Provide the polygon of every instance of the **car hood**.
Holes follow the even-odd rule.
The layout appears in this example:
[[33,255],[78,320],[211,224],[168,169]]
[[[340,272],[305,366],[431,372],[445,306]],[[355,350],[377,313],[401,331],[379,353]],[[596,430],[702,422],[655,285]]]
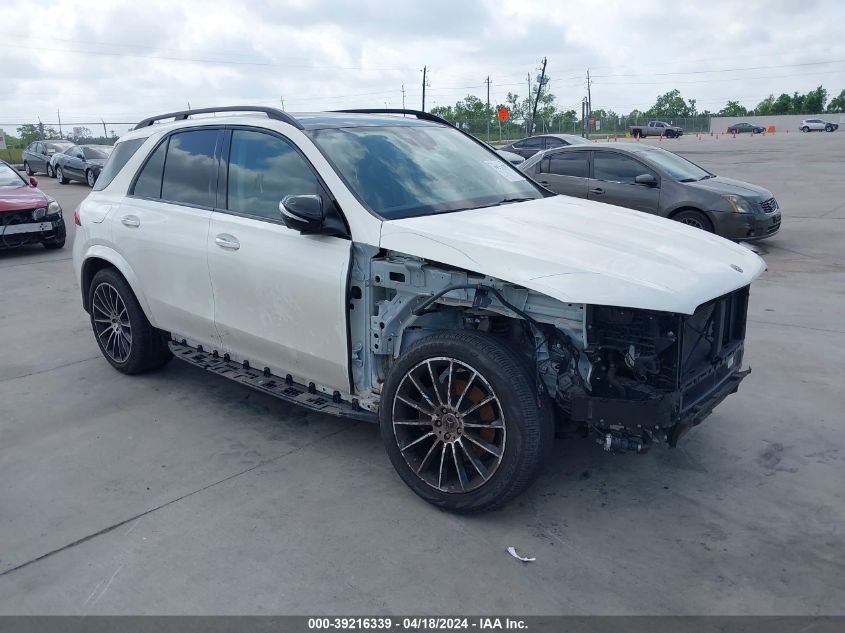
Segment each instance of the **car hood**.
[[757,197],[763,200],[773,197],[773,194],[767,189],[749,183],[720,176],[690,183],[683,183],[690,186],[714,192],[714,193],[726,195],[731,194],[746,197]]
[[46,207],[48,203],[48,199],[45,194],[38,189],[25,185],[18,187],[0,187],[0,213],[7,211],[11,211],[26,210],[41,207]]
[[746,285],[766,270],[763,260],[749,250],[730,241],[677,222],[610,205],[564,196],[556,196],[532,201],[438,215],[387,221],[382,224],[381,247],[477,272],[534,290],[565,302],[626,307],[692,314],[700,304]]

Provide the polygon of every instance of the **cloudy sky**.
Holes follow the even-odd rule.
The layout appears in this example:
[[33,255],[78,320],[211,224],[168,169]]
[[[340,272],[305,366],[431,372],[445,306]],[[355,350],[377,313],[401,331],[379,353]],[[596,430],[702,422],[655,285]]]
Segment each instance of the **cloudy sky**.
[[492,101],[502,101],[509,90],[525,95],[527,73],[535,74],[543,57],[547,57],[551,86],[560,106],[577,109],[585,90],[584,74],[590,68],[594,108],[605,107],[623,113],[652,105],[657,95],[677,87],[685,97],[697,99],[699,109],[717,110],[730,98],[752,107],[770,93],[807,91],[820,84],[836,95],[845,87],[845,1],[797,0],[680,2],[676,0],[579,2],[526,0],[228,0],[99,0],[91,4],[75,0],[3,0],[0,7],[0,126],[12,132],[15,124],[38,121],[55,122],[60,109],[63,123],[133,122],[151,114],[182,108],[232,104],[283,105],[292,111],[363,107],[401,107],[404,84],[406,106],[419,108],[423,65],[430,69],[426,107],[451,104],[470,93],[486,99],[485,77],[490,76]]

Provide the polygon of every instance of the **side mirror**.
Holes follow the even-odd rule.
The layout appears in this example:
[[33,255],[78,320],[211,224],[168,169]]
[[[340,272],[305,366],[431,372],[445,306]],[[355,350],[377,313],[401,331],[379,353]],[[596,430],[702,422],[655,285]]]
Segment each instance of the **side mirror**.
[[286,227],[305,233],[311,233],[319,231],[323,226],[325,216],[324,212],[322,196],[313,194],[304,194],[300,195],[286,195],[278,206]]
[[35,188],[38,186],[38,182],[36,178],[34,176],[30,176],[29,179],[29,183],[31,187]]
[[656,178],[651,174],[642,174],[635,177],[635,183],[639,185],[643,185],[651,187],[656,186],[657,182]]

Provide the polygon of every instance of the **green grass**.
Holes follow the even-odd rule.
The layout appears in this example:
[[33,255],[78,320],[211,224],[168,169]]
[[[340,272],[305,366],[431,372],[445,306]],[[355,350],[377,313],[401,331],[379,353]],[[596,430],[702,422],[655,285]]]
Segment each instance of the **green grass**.
[[4,160],[12,164],[17,164],[21,163],[22,157],[22,149],[2,149],[0,152],[0,159]]

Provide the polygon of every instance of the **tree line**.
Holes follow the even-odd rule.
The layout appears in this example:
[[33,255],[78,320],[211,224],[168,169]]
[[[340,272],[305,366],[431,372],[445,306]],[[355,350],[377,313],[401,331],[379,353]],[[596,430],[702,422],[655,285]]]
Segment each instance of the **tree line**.
[[[602,122],[602,130],[623,129],[622,123],[631,124],[648,120],[698,120],[703,124],[712,116],[735,116],[837,113],[845,112],[845,88],[830,100],[828,91],[821,86],[804,94],[795,91],[792,95],[784,93],[776,97],[772,93],[753,108],[747,108],[735,100],[728,100],[725,106],[716,112],[698,108],[696,99],[686,99],[679,90],[675,89],[658,96],[654,104],[646,110],[634,109],[624,115],[607,108],[595,108],[591,114],[594,119]],[[468,95],[453,105],[431,107],[431,113],[440,116],[474,134],[484,136],[489,127],[491,138],[501,131],[502,125],[497,116],[498,110],[505,106],[511,114],[507,125],[529,126],[532,108],[537,95],[537,87],[533,87],[529,97],[522,98],[517,94],[509,92],[504,102],[492,103],[488,111],[486,103],[476,96]],[[533,128],[535,132],[545,131],[580,132],[581,116],[574,109],[559,109],[555,95],[549,92],[541,92]]]
[[[27,147],[30,143],[40,140],[67,140],[77,144],[96,144],[113,145],[118,138],[114,131],[111,131],[109,136],[95,136],[89,128],[85,127],[79,128],[76,134],[66,132],[61,134],[55,128],[41,124],[26,124],[16,128],[17,136],[4,132],[8,148],[15,149],[21,149]],[[72,126],[71,129],[78,128],[78,126]]]

